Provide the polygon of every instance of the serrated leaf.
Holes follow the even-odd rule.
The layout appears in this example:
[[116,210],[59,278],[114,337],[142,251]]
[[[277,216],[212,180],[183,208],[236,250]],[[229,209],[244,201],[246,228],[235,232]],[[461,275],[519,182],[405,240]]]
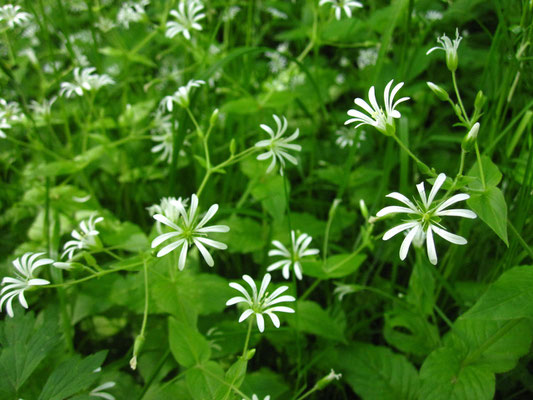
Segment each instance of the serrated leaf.
[[77,354],[56,368],[54,370],[46,382],[40,395],[38,400],[62,400],[89,388],[98,378],[98,374],[93,371],[100,367],[106,356],[107,351],[102,351],[82,359]]
[[507,222],[507,205],[504,197],[501,191],[496,187],[487,187],[484,192],[474,194],[466,201],[469,206],[504,242],[508,247]]
[[470,310],[461,316],[461,319],[476,319],[499,320],[506,320],[525,317],[526,318],[533,318],[533,266],[517,266],[503,273],[488,289]]
[[345,342],[344,332],[341,326],[338,322],[331,318],[327,312],[320,307],[317,303],[310,301],[299,301],[297,304],[296,309],[298,319],[294,318],[289,319],[289,324],[294,328],[306,333],[313,334],[324,338],[342,342]]

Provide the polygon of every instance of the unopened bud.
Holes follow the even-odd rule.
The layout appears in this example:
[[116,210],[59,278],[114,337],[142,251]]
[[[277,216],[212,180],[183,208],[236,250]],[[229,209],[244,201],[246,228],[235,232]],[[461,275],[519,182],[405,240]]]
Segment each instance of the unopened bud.
[[481,111],[486,101],[486,98],[481,90],[477,93],[474,104],[476,110]]
[[437,97],[439,100],[443,101],[447,101],[449,100],[449,96],[447,92],[444,89],[437,85],[433,83],[428,81],[427,85]]
[[248,361],[253,358],[256,352],[256,351],[255,347],[254,349],[251,349],[247,351],[247,353],[245,357],[246,357],[246,361]]
[[335,374],[335,370],[331,369],[330,373],[326,376],[321,379],[315,384],[315,389],[320,390],[324,388],[328,385],[334,380],[339,380],[342,376],[342,374]]
[[454,110],[457,116],[461,119],[462,117],[462,111],[459,105],[458,104],[454,104]]
[[229,148],[231,156],[235,156],[234,155],[236,151],[236,143],[235,138],[232,138],[230,142],[230,144]]
[[463,151],[468,152],[472,149],[476,141],[480,126],[479,122],[476,122],[472,127],[468,133],[464,138],[461,144]]
[[214,110],[210,118],[210,125],[213,126],[215,125],[218,119],[219,112],[218,108]]
[[368,219],[369,214],[368,211],[366,204],[364,200],[365,199],[360,199],[359,204],[360,209],[361,213],[365,219]]
[[133,356],[130,360],[130,368],[135,371],[137,364],[137,357],[142,349],[142,348],[144,344],[145,338],[143,335],[140,335],[136,337],[134,344],[133,352]]

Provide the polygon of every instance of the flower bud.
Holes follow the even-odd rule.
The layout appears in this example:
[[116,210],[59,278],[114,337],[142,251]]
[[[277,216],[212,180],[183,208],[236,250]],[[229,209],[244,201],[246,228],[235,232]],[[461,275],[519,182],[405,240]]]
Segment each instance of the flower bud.
[[233,157],[236,151],[236,143],[235,138],[232,138],[230,142],[229,151],[230,149],[230,155]]
[[334,380],[339,380],[342,376],[342,374],[335,374],[335,373],[333,369],[331,369],[330,373],[326,376],[321,379],[315,384],[315,389],[320,390],[324,388],[328,385]]
[[447,101],[449,100],[449,96],[447,92],[444,89],[437,85],[433,83],[428,81],[427,85],[437,97],[439,100],[443,101]]
[[256,352],[256,350],[255,348],[253,349],[248,350],[246,355],[245,356],[246,361],[247,361],[251,360],[254,356]]
[[447,67],[451,72],[455,72],[458,66],[458,58],[457,51],[456,49],[453,51],[447,51],[446,54],[446,63]]
[[463,151],[468,152],[472,149],[476,141],[480,126],[479,122],[476,122],[472,127],[468,133],[464,138],[461,144]]
[[486,101],[486,98],[481,90],[477,93],[474,104],[476,110],[481,111]]
[[216,125],[216,123],[218,119],[219,112],[218,108],[214,110],[210,118],[210,125],[212,126]]
[[360,199],[359,204],[360,209],[361,213],[365,219],[368,219],[369,214],[368,211],[366,204],[364,200],[365,199]]
[[133,356],[130,360],[130,368],[135,371],[137,364],[137,357],[142,349],[143,345],[144,345],[145,337],[142,335],[138,335],[135,340],[134,345],[133,352]]

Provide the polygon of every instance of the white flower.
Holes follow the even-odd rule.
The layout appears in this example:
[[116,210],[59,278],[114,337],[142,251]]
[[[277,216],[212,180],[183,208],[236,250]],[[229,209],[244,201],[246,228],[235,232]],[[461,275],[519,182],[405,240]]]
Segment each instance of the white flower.
[[287,58],[279,53],[285,53],[288,49],[288,43],[282,43],[277,47],[276,52],[269,51],[265,52],[265,56],[270,59],[268,65],[271,72],[274,73],[280,72],[282,70],[287,66]]
[[281,19],[288,19],[288,15],[285,13],[273,7],[267,7],[266,10],[269,14],[271,14],[274,18]]
[[0,101],[0,118],[6,119],[10,123],[14,122],[18,122],[24,119],[24,115],[22,112],[18,103],[14,101],[9,102],[2,98]]
[[[162,197],[160,204],[155,204],[147,208],[149,213],[152,217],[157,214],[161,214],[167,218],[174,223],[178,222],[180,215],[179,208],[188,205],[188,199],[182,200],[181,196],[177,199],[174,197]],[[161,224],[158,220],[156,223],[156,228],[159,233],[162,234]]]
[[377,61],[379,52],[379,44],[378,46],[370,48],[360,50],[359,54],[357,58],[357,65],[359,69],[363,69],[369,66],[375,65]]
[[350,284],[346,284],[339,282],[335,282],[336,287],[333,292],[333,294],[337,296],[338,300],[338,301],[342,301],[343,297],[347,295],[352,293],[356,293],[358,291],[362,289],[356,285]]
[[96,69],[94,67],[90,67],[81,69],[78,67],[74,69],[74,83],[68,82],[62,82],[59,94],[69,98],[75,94],[82,97],[84,90],[88,91],[97,90],[103,86],[114,84],[115,82],[112,78],[105,74],[99,75],[94,73]]
[[279,296],[288,289],[288,286],[281,286],[269,295],[267,292],[267,288],[271,280],[271,275],[267,273],[263,278],[259,292],[257,291],[257,287],[253,279],[247,275],[243,275],[243,278],[248,284],[252,290],[252,296],[250,296],[246,289],[240,284],[233,282],[228,285],[233,288],[239,291],[243,296],[233,297],[226,302],[226,306],[230,306],[239,303],[245,303],[249,307],[241,315],[239,319],[239,323],[245,320],[254,313],[257,325],[260,332],[264,332],[264,319],[263,314],[268,315],[276,328],[280,328],[280,320],[273,312],[295,313],[292,308],[285,306],[273,306],[276,304],[284,302],[291,302],[295,301],[295,297],[288,295]]
[[285,165],[285,159],[297,166],[297,159],[286,151],[288,150],[301,151],[301,145],[288,143],[295,140],[299,135],[299,129],[296,129],[294,133],[287,138],[281,138],[288,126],[287,120],[283,115],[283,124],[277,115],[272,115],[277,125],[277,130],[275,133],[268,125],[262,124],[260,126],[264,131],[270,135],[270,139],[262,140],[255,144],[255,147],[264,147],[268,149],[268,151],[257,156],[257,160],[264,160],[272,157],[272,161],[267,170],[267,174],[276,166],[276,160],[279,160],[280,164],[280,172],[282,176]]
[[350,19],[352,16],[352,8],[362,8],[363,4],[358,1],[350,0],[319,0],[319,6],[330,3],[335,11],[335,16],[337,20],[341,20],[341,14],[343,10]]
[[123,3],[117,15],[117,22],[126,28],[129,28],[129,24],[132,22],[140,22],[145,14],[145,7],[151,2],[148,0],[142,0],[137,2],[130,1]]
[[182,202],[178,201],[172,203],[179,213],[179,218],[175,221],[162,214],[154,214],[154,219],[171,228],[173,231],[159,235],[152,242],[151,247],[154,248],[171,238],[177,239],[163,248],[157,253],[157,257],[162,257],[177,248],[181,246],[181,250],[178,264],[179,270],[184,270],[188,249],[193,244],[197,247],[207,264],[212,267],[214,264],[214,260],[204,245],[210,246],[222,250],[227,249],[227,245],[223,243],[207,238],[208,233],[217,232],[228,232],[230,228],[225,225],[219,225],[205,226],[206,223],[214,216],[218,209],[218,204],[212,205],[200,221],[198,221],[199,217],[198,208],[198,199],[195,193],[191,197],[191,203],[188,214]]
[[440,20],[444,17],[443,16],[442,12],[435,10],[429,10],[424,14],[424,18],[429,21],[433,21]]
[[[252,400],[260,400],[258,396],[255,394],[252,395]],[[268,395],[263,399],[266,400],[270,400],[270,395]],[[244,400],[246,399],[241,399]]]
[[444,34],[436,40],[442,45],[438,46],[432,48],[427,51],[426,56],[436,50],[444,50],[446,54],[446,62],[447,66],[450,71],[454,71],[457,69],[458,61],[458,57],[457,53],[459,45],[462,39],[459,35],[458,29],[456,27],[456,38],[452,41]]
[[160,105],[160,109],[167,109],[167,111],[172,112],[173,108],[173,103],[177,103],[179,105],[184,108],[188,107],[190,103],[190,93],[193,87],[199,87],[205,84],[205,81],[201,80],[190,80],[186,85],[179,87],[177,91],[171,96],[166,96],[161,100]]
[[11,129],[11,126],[3,116],[0,112],[0,138],[6,138],[6,134],[2,131],[5,129]]
[[384,134],[393,134],[395,130],[393,119],[401,117],[400,111],[395,110],[396,106],[405,101],[409,100],[409,97],[403,97],[393,103],[394,97],[404,84],[403,82],[398,84],[390,91],[393,81],[392,79],[386,86],[384,93],[385,111],[380,107],[376,100],[374,85],[370,88],[368,97],[369,97],[370,104],[359,98],[354,99],[354,103],[370,115],[365,114],[358,110],[350,109],[347,114],[353,118],[346,121],[345,125],[355,122],[357,122],[355,129],[362,125],[371,125]]
[[74,252],[78,249],[87,249],[97,246],[96,240],[95,240],[99,233],[96,229],[96,224],[103,221],[103,217],[99,217],[94,220],[95,215],[93,215],[86,221],[82,221],[79,225],[81,231],[73,230],[71,234],[75,240],[71,240],[65,243],[63,250],[64,250],[61,259],[67,255],[68,260],[72,259]]
[[461,193],[453,196],[446,200],[441,200],[434,205],[432,204],[438,191],[446,179],[446,175],[441,172],[436,179],[428,197],[426,197],[424,182],[417,185],[417,189],[421,198],[421,202],[415,200],[415,203],[411,202],[408,198],[397,192],[390,193],[386,196],[395,199],[407,206],[388,206],[379,211],[375,216],[382,217],[389,214],[402,213],[413,215],[413,218],[387,231],[383,236],[383,240],[387,240],[399,233],[407,230],[408,232],[401,245],[399,254],[401,261],[405,259],[410,246],[414,240],[421,244],[426,239],[427,252],[429,260],[435,266],[437,262],[437,256],[433,237],[433,233],[454,244],[463,245],[467,243],[466,239],[458,235],[453,234],[444,229],[441,223],[442,217],[449,216],[454,216],[468,218],[472,219],[476,218],[476,214],[472,211],[465,209],[446,209],[451,205],[469,198],[468,194]]
[[0,21],[4,22],[12,30],[16,25],[21,26],[31,18],[31,14],[21,11],[21,6],[15,6],[8,4],[0,7]]
[[115,397],[112,395],[102,391],[112,388],[116,385],[116,383],[112,381],[111,381],[100,385],[92,390],[89,394],[89,396],[94,397],[98,397],[102,398],[106,400],[115,400]]
[[54,103],[57,99],[57,96],[52,96],[50,99],[51,100],[43,99],[42,103],[32,100],[29,107],[33,112],[36,119],[41,120],[45,120],[50,117],[51,113],[51,108]]
[[240,11],[242,9],[238,6],[232,6],[224,10],[222,17],[222,21],[227,22],[233,20]]
[[191,40],[190,30],[195,30],[202,31],[202,26],[197,22],[205,17],[205,15],[202,11],[204,7],[202,3],[198,0],[181,0],[178,7],[178,10],[171,10],[170,13],[177,21],[170,21],[166,23],[167,30],[166,31],[166,37],[171,38],[181,33],[187,40]]
[[290,267],[293,267],[296,276],[300,281],[302,278],[302,267],[300,262],[303,257],[315,255],[319,253],[319,249],[307,249],[312,240],[312,237],[304,233],[299,235],[297,239],[295,237],[295,232],[291,231],[291,248],[290,252],[281,242],[275,240],[271,243],[278,249],[273,249],[268,252],[268,256],[281,256],[282,259],[270,265],[267,269],[268,272],[281,268],[282,268],[282,274],[285,279],[289,279],[290,271]]
[[[159,135],[152,135],[152,140],[158,143],[151,148],[151,152],[153,153],[162,152],[158,160],[165,161],[170,164],[172,160],[173,152],[173,134],[171,128],[165,130]],[[178,121],[175,121],[175,130],[178,126]]]
[[100,16],[98,20],[95,24],[95,25],[98,29],[104,33],[106,33],[113,29],[116,25],[115,24],[111,19],[101,16]]
[[352,147],[354,144],[355,139],[356,141],[356,132],[354,129],[350,129],[342,128],[336,132],[337,138],[335,142],[339,147],[343,149],[348,146],[348,147]]
[[45,253],[26,253],[12,262],[15,268],[16,278],[6,277],[2,280],[2,285],[8,284],[0,292],[1,297],[0,302],[0,312],[5,301],[6,303],[6,310],[10,318],[14,316],[12,304],[13,299],[17,296],[20,303],[25,309],[28,309],[28,305],[24,295],[24,291],[34,286],[39,286],[48,285],[50,282],[44,279],[40,279],[36,278],[35,270],[39,267],[53,263],[53,259],[44,259],[36,260]]

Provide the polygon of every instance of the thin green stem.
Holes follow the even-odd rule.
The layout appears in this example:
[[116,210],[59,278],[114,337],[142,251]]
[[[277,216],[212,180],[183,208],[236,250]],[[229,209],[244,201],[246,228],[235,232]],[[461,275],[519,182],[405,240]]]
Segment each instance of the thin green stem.
[[283,174],[284,184],[284,189],[286,204],[289,233],[290,240],[292,240],[292,228],[290,212],[290,201],[288,191],[288,180],[286,174]]
[[318,389],[315,385],[314,387],[305,393],[301,396],[296,399],[298,400],[302,400],[308,397],[315,392],[319,390]]
[[14,65],[16,62],[12,45],[11,41],[8,34],[7,35],[7,30],[4,30],[3,34],[6,42],[7,43],[8,51],[10,62],[11,65]]
[[508,219],[507,222],[511,230],[518,240],[526,252],[527,252],[531,259],[533,259],[533,251],[514,226]]
[[483,168],[481,157],[477,141],[475,143],[475,149],[479,171],[483,188],[484,189],[486,189],[486,185]]
[[145,330],[146,328],[148,315],[149,305],[149,294],[148,277],[148,273],[147,271],[148,269],[146,260],[145,260],[143,256],[144,283],[145,295],[145,302],[143,315],[143,319],[141,329],[140,336],[144,337]]
[[455,71],[452,71],[452,79],[455,92],[461,111],[465,120],[465,121],[468,125],[467,129],[471,128],[470,120],[467,114],[463,104],[457,84]]
[[253,320],[251,317],[249,320],[247,334],[244,344],[243,349],[242,356],[240,356],[244,359],[246,359],[247,354],[248,350],[249,342],[251,335],[252,328],[253,324]]
[[301,301],[305,300],[323,280],[322,278],[317,278],[312,284],[312,285],[308,287],[308,288],[304,293],[299,299]]
[[423,171],[424,172],[434,177],[437,175],[423,162],[415,155],[411,151],[395,134],[391,136],[394,138],[394,139],[398,144],[415,162],[419,167],[419,168],[422,167]]

